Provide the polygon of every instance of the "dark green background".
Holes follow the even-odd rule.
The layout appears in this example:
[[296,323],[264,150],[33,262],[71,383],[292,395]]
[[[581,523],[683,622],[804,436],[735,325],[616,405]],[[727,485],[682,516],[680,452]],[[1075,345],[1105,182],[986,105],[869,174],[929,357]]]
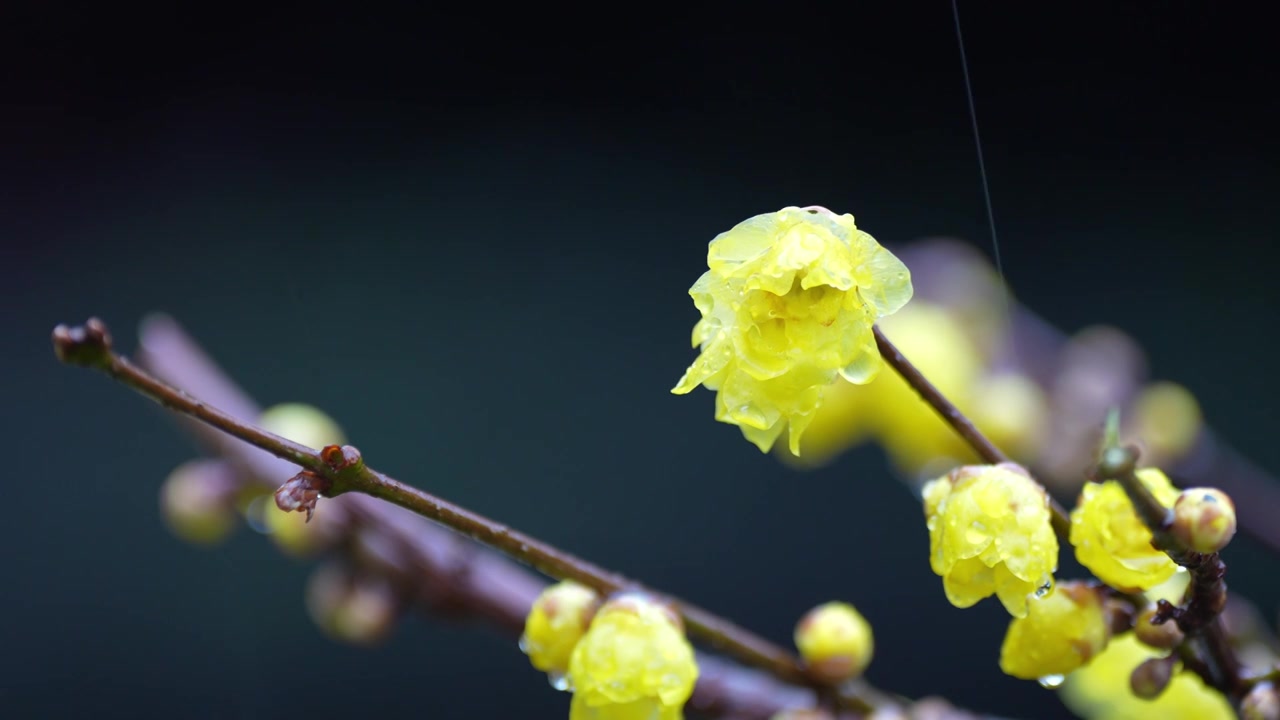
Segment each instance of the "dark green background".
[[[991,248],[950,6],[944,2],[856,5],[835,14],[791,8],[763,15],[602,5],[559,16],[549,11],[288,3],[247,13],[228,7],[126,9],[32,1],[0,10],[0,238],[3,242],[4,517],[0,526],[0,717],[375,717],[382,718],[563,717],[567,706],[508,641],[484,629],[411,620],[379,651],[349,649],[324,640],[304,615],[301,590],[307,571],[246,530],[220,550],[196,550],[169,537],[155,511],[158,483],[192,448],[160,410],[106,380],[56,364],[47,339],[53,325],[101,315],[128,351],[135,322],[152,309],[174,313],[262,403],[304,399],[330,411],[378,468],[734,618],[782,643],[805,608],[834,597],[854,601],[877,629],[873,682],[910,695],[937,693],[1002,714],[1047,718],[1064,712],[1049,693],[1000,674],[995,662],[1006,617],[998,604],[952,609],[927,564],[927,537],[916,502],[869,447],[814,475],[789,472],[713,419],[713,395],[667,393],[693,356],[686,339],[697,315],[685,291],[704,268],[706,241],[746,216],[812,202],[850,213],[885,244],[952,234]],[[1263,466],[1278,472],[1275,267],[1280,175],[1275,45],[1259,15],[1189,3],[962,7],[1006,275],[1021,299],[1067,331],[1102,321],[1126,327],[1151,351],[1153,374],[1189,385],[1217,430]],[[1275,561],[1244,539],[1227,552],[1233,586],[1274,614],[1280,598]]]

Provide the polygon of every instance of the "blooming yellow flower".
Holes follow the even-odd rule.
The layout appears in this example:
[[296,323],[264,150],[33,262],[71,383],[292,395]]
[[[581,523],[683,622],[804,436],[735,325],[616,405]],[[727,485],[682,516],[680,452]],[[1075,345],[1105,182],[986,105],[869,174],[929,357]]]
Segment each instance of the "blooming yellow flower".
[[679,619],[665,607],[642,595],[632,593],[614,597],[599,609],[587,633],[577,644],[570,659],[568,679],[574,693],[569,720],[681,720],[683,706],[692,693],[699,672],[692,648],[684,636]]
[[1006,674],[1023,679],[1035,679],[1057,675],[1067,675],[1088,662],[1106,646],[1109,631],[1098,592],[1080,581],[1059,583],[1049,595],[1029,601],[1027,617],[1012,619],[1001,649],[1000,667]]
[[573,649],[586,632],[600,599],[595,591],[571,581],[564,581],[547,587],[534,602],[527,617],[520,645],[534,667],[545,672],[562,674],[566,672]]
[[922,493],[930,537],[932,570],[943,578],[947,599],[958,608],[968,607],[995,593],[1013,617],[1026,617],[1029,596],[1050,588],[1057,566],[1058,542],[1051,526],[1048,495],[1021,467],[1009,463],[991,466],[965,466],[925,485]]
[[1176,673],[1165,690],[1153,700],[1140,699],[1131,692],[1129,681],[1131,672],[1145,660],[1167,654],[1143,645],[1129,632],[1114,639],[1091,662],[1068,676],[1060,691],[1063,701],[1073,712],[1088,720],[1146,720],[1153,717],[1162,720],[1228,720],[1236,717],[1230,706],[1221,694],[1205,685],[1197,675],[1188,671]]
[[851,215],[837,215],[825,209],[789,207],[777,212],[752,217],[712,240],[708,252],[708,269],[689,291],[702,317],[693,330],[693,345],[702,351],[672,392],[683,395],[700,384],[717,391],[716,420],[740,426],[745,437],[766,453],[788,427],[790,448],[798,455],[800,438],[822,401],[826,389],[838,375],[853,383],[864,383],[875,377],[882,364],[871,329],[878,318],[899,310],[913,294],[908,269],[869,235],[857,228]]
[[[1169,579],[1177,567],[1166,554],[1152,546],[1152,534],[1136,513],[1123,488],[1117,481],[1110,480],[1102,483],[1087,482],[1082,490],[1079,502],[1071,514],[1070,542],[1074,546],[1077,560],[1102,581],[1115,588],[1129,592],[1136,592],[1151,588]],[[1171,507],[1180,495],[1159,469],[1149,468],[1137,471],[1138,477],[1161,503]]]

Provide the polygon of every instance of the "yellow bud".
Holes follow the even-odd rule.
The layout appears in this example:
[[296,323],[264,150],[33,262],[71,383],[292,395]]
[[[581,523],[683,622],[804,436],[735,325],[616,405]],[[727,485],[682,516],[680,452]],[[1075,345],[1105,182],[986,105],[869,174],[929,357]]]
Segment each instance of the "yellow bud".
[[1236,532],[1237,522],[1233,503],[1229,497],[1220,490],[1212,488],[1191,488],[1181,492],[1174,505],[1174,520],[1171,531],[1186,547],[1201,553],[1215,553],[1225,548]]
[[1027,376],[1014,373],[1005,373],[983,379],[973,390],[974,401],[970,418],[997,446],[1005,449],[1015,458],[1033,458],[1043,442],[1048,426],[1048,404],[1043,390]]
[[1062,582],[1047,596],[1030,600],[1027,617],[1014,619],[1010,624],[1001,649],[1000,666],[1005,674],[1024,679],[1035,679],[1067,675],[1088,662],[1105,648],[1109,635],[1108,624],[1098,592],[1081,582]]
[[566,672],[573,649],[586,632],[600,602],[599,596],[595,591],[571,581],[565,581],[547,587],[534,602],[526,619],[520,646],[534,667],[545,672],[562,674]]
[[1194,396],[1183,386],[1170,382],[1152,383],[1144,388],[1134,404],[1133,414],[1137,435],[1147,447],[1148,453],[1158,459],[1170,460],[1184,457],[1199,436],[1202,425],[1202,418],[1199,406]]
[[185,463],[172,471],[161,487],[160,500],[162,517],[169,529],[182,540],[201,545],[215,545],[226,539],[237,523],[234,506],[237,484],[230,468],[219,461],[197,460]]
[[863,616],[850,604],[839,602],[830,602],[810,610],[797,625],[794,635],[795,642],[812,675],[821,681],[833,684],[861,675],[871,660],[874,648],[872,629]]
[[300,403],[282,403],[267,409],[259,417],[258,424],[272,433],[309,447],[317,449],[329,445],[342,445],[346,442],[342,429],[326,414],[313,406]]
[[334,639],[360,645],[374,645],[389,636],[400,611],[400,603],[388,581],[379,577],[359,575],[343,565],[327,565],[316,570],[307,584],[305,596],[308,613],[321,630]]
[[251,525],[268,536],[278,549],[290,556],[300,558],[312,557],[330,548],[341,536],[344,508],[327,498],[317,498],[317,510],[309,522],[306,513],[284,511],[277,506],[271,494],[259,496],[249,503],[245,514]]

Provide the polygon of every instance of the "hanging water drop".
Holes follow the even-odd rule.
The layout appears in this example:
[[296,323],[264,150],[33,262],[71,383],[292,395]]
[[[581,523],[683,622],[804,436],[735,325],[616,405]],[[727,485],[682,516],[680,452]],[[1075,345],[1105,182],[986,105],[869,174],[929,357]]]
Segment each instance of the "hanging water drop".
[[1065,676],[1060,674],[1054,674],[1052,675],[1048,675],[1038,678],[1038,683],[1043,687],[1049,689],[1055,689],[1061,686],[1065,680]]
[[552,688],[558,691],[565,692],[572,690],[571,685],[565,673],[555,672],[548,672],[547,677],[548,681]]

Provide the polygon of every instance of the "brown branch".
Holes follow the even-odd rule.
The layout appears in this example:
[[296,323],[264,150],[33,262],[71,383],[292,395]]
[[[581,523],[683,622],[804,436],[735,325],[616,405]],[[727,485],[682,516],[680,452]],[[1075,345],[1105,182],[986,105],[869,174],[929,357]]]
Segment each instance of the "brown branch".
[[[55,351],[61,361],[96,369],[166,407],[296,465],[328,482],[333,495],[356,492],[378,497],[418,513],[554,577],[572,579],[603,593],[640,587],[633,582],[508,527],[369,469],[353,448],[329,448],[322,454],[261,429],[234,415],[172,387],[111,350],[111,337],[103,324],[95,318],[80,328],[57,327],[53,335]],[[746,700],[703,689],[695,694],[692,707],[712,708],[724,714],[755,715],[755,710],[783,709],[803,698],[812,703],[812,691],[786,687],[787,683],[808,686],[812,684],[798,659],[787,651],[701,608],[662,594],[680,611],[691,634],[741,661],[770,672],[783,683],[755,676],[749,684],[759,691]],[[477,559],[467,560],[473,583],[453,590],[466,593],[466,606],[484,613],[509,630],[521,627],[537,586],[508,566],[489,565],[490,574],[504,566],[507,583],[475,583]],[[416,551],[415,561],[438,578],[442,571],[455,574],[460,563],[444,561],[434,555],[458,556],[458,547],[443,550],[425,545],[413,546],[414,537],[409,532],[398,537],[403,549]],[[375,528],[396,528],[370,497],[344,497],[354,522]],[[219,450],[231,457],[237,457],[260,478],[283,477],[265,466],[266,455],[256,452],[252,461],[235,451],[244,445],[223,442]],[[741,677],[720,677],[713,673],[702,677],[700,688],[743,688]],[[233,389],[227,393],[240,415],[251,416],[252,402]],[[872,707],[856,695],[846,693],[841,698],[845,707],[865,713]],[[489,595],[496,586],[517,588],[500,602]],[[160,364],[156,342],[148,342],[150,362]],[[187,355],[199,354],[188,346]],[[232,386],[223,380],[224,391]],[[172,334],[167,342],[177,344]]]
[[[930,405],[983,460],[990,464],[1010,463],[1009,458],[983,434],[969,418],[953,403],[917,368],[902,353],[876,325],[873,329],[876,342],[882,357],[917,393],[926,403]],[[1070,521],[1068,514],[1057,501],[1049,497],[1052,524],[1056,533],[1065,540],[1069,537]]]
[[1237,707],[1247,688],[1243,675],[1243,667],[1229,643],[1220,615],[1226,604],[1225,565],[1217,553],[1199,553],[1185,546],[1171,531],[1173,520],[1172,511],[1157,500],[1136,475],[1138,452],[1134,447],[1113,447],[1104,449],[1092,476],[1095,481],[1116,480],[1121,484],[1140,518],[1152,533],[1152,546],[1166,553],[1174,562],[1188,570],[1190,581],[1184,605],[1178,607],[1162,600],[1155,622],[1173,620],[1186,635],[1188,643],[1198,641],[1203,646],[1202,667],[1194,668],[1208,684],[1221,690]]

